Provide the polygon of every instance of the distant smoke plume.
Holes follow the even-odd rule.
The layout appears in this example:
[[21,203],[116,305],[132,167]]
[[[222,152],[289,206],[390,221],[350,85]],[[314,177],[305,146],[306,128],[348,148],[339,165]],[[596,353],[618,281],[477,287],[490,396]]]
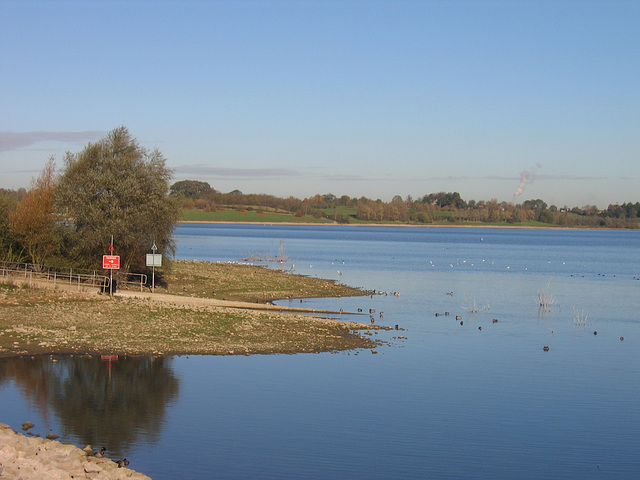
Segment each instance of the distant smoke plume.
[[521,176],[520,183],[517,188],[513,195],[514,202],[518,196],[522,194],[526,186],[529,182],[530,173],[529,172],[525,170],[525,171],[521,172]]
[[524,170],[526,171],[521,172],[521,177],[520,182],[516,190],[513,195],[514,202],[518,196],[522,194],[525,189],[526,185],[533,182],[534,178],[534,175],[536,168],[541,168],[542,166],[539,162],[535,166],[530,169],[530,171]]

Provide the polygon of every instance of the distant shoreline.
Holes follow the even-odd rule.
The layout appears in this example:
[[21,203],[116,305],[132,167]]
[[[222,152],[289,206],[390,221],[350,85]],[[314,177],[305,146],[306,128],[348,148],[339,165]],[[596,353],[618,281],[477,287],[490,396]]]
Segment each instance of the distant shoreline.
[[177,222],[180,224],[214,224],[247,225],[265,225],[310,226],[328,226],[343,227],[347,226],[362,227],[388,227],[411,228],[476,228],[499,229],[550,229],[573,230],[619,230],[624,231],[630,229],[621,229],[598,227],[600,228],[586,227],[541,226],[495,225],[471,225],[423,224],[419,225],[415,224],[399,224],[377,223],[336,223],[290,222],[272,222],[230,221],[192,220],[184,220]]

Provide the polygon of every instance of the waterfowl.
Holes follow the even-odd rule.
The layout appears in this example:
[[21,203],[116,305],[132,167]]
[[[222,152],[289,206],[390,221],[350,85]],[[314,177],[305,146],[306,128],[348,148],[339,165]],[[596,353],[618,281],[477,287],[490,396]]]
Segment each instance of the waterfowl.
[[114,463],[117,463],[119,469],[120,468],[125,467],[129,465],[130,462],[125,458],[122,458],[118,460]]
[[544,346],[543,349],[545,351],[549,351],[549,346]]
[[106,449],[105,447],[102,447],[99,451],[94,454],[95,457],[101,458],[105,455]]

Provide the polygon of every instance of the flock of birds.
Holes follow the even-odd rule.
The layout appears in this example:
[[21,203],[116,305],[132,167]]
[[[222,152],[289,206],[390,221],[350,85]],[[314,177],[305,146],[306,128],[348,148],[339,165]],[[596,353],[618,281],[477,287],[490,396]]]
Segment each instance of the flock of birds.
[[[456,259],[456,264],[450,263],[448,267],[452,268],[467,264],[467,260]],[[369,309],[370,320],[372,324],[375,322],[374,309]],[[385,296],[389,295],[389,292],[383,291],[374,291],[374,294]],[[464,325],[463,317],[456,314],[455,319],[460,322],[460,325]],[[546,345],[542,348],[546,352],[550,351],[550,346]],[[344,273],[340,270],[337,270],[337,276],[341,277]],[[432,267],[436,266],[432,260],[427,260]],[[500,321],[496,318],[492,318],[492,323],[497,323]],[[390,293],[399,297],[400,293],[396,291]],[[383,318],[385,313],[381,311],[379,314],[379,318]],[[363,313],[363,308],[357,308],[358,313]],[[451,316],[449,311],[444,312],[444,316]],[[446,294],[453,297],[453,292],[446,292]],[[506,265],[505,269],[510,270],[512,266]],[[441,314],[437,311],[434,316],[439,317]],[[469,262],[470,267],[475,267],[474,263]],[[481,259],[481,263],[485,263],[486,259]],[[478,330],[482,331],[482,326],[478,326]],[[624,337],[620,336],[620,341],[624,341]],[[395,324],[395,329],[398,330],[399,326]],[[594,335],[598,335],[598,331],[594,331]],[[492,261],[489,265],[493,265],[496,263]],[[634,277],[634,279],[640,280],[640,277]],[[340,313],[343,313],[343,309],[340,307]],[[331,263],[333,264],[337,263],[337,260]],[[309,268],[313,268],[313,265],[309,265]],[[597,274],[600,276],[606,276],[603,274]],[[525,271],[529,269],[524,266]],[[345,264],[344,260],[340,263]],[[566,265],[564,261],[561,264]],[[305,300],[299,300],[302,302]]]

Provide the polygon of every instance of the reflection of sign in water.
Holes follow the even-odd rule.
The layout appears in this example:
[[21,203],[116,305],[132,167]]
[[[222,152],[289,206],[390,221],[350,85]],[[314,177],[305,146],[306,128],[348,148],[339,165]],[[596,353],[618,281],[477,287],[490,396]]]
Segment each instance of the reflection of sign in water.
[[101,355],[101,360],[107,362],[107,366],[110,373],[111,372],[112,362],[118,360],[118,355]]
[[146,254],[146,266],[151,267],[161,267],[162,265],[162,254]]

